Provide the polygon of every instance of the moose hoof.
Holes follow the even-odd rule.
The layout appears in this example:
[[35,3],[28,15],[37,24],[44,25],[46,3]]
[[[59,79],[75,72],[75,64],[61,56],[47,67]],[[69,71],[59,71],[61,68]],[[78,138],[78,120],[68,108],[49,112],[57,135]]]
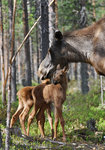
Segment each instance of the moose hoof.
[[52,140],[54,137],[54,129],[52,129]]
[[66,137],[63,137],[63,142],[66,142]]
[[56,138],[54,136],[53,140],[56,141]]

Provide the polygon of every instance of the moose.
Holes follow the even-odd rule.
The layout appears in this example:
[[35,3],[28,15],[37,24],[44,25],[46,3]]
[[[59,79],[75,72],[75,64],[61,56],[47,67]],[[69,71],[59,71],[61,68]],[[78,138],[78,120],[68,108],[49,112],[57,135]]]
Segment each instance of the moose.
[[[37,112],[37,111],[40,106],[43,113],[43,107],[42,107],[44,103],[46,103],[48,104],[53,102],[55,107],[55,117],[54,134],[54,139],[58,138],[57,137],[57,130],[58,122],[60,119],[61,128],[62,126],[63,136],[63,141],[67,140],[66,139],[64,128],[64,121],[62,113],[62,105],[64,102],[66,98],[67,81],[67,75],[66,77],[67,71],[67,67],[64,67],[61,71],[61,69],[56,70],[55,74],[53,75],[53,79],[54,85],[53,83],[51,84],[41,84],[35,87],[32,91],[32,95],[34,102],[34,106],[32,111],[29,116],[28,120],[27,131],[27,135],[29,135],[29,129],[32,121]],[[41,127],[42,132],[44,133],[43,129]]]
[[[34,86],[26,86],[28,87],[24,87],[18,91],[17,95],[19,99],[19,104],[17,109],[15,113],[13,114],[10,125],[10,128],[12,128],[18,118],[19,118],[22,129],[25,135],[27,135],[25,127],[25,121],[28,114],[31,108],[34,104],[34,101],[32,95],[32,90],[36,87]],[[37,107],[39,108],[39,112],[38,112],[36,117],[37,121],[41,134],[42,137],[44,137],[44,127],[45,117],[44,112],[46,109],[48,117],[48,118],[50,125],[52,133],[52,137],[53,135],[53,124],[51,115],[51,111],[50,104],[48,104],[44,103],[43,106]],[[50,83],[50,80],[48,79],[44,80],[43,80],[41,85],[46,85]]]
[[54,71],[55,70],[56,70],[57,65],[60,64],[61,69],[69,63],[76,62],[76,63],[81,62],[87,63],[93,66],[99,75],[101,75],[105,76],[105,18],[102,18],[102,19],[91,25],[85,28],[73,31],[74,32],[68,32],[64,33],[64,35],[59,31],[57,30],[55,33],[55,37],[51,47],[49,49],[47,54],[45,58],[42,62],[39,67],[38,74],[41,80],[42,79],[51,78]]

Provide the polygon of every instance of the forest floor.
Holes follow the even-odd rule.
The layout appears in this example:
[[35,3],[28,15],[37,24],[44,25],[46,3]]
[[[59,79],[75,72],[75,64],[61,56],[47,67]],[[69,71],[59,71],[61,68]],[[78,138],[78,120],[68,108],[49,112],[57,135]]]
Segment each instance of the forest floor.
[[[98,137],[94,136],[93,138],[93,136],[87,137],[89,136],[85,136],[82,134],[78,134],[78,135],[74,133],[72,138],[71,135],[67,135],[67,142],[62,142],[62,140],[59,136],[58,141],[56,141],[52,140],[50,136],[46,138],[43,139],[39,137],[31,137],[33,136],[28,137],[23,135],[20,135],[22,136],[13,134],[11,136],[11,141],[10,148],[11,146],[10,150],[29,150],[27,149],[32,150],[54,150],[52,149],[58,150],[56,149],[63,150],[105,150],[105,143],[103,138],[102,140],[102,132],[100,137],[100,133],[97,133]],[[71,142],[70,140],[69,142],[69,138],[71,137],[71,139],[75,137],[76,139]],[[88,138],[88,140],[86,139],[84,138]],[[100,140],[101,137],[101,142]],[[3,150],[5,149],[0,149]],[[85,133],[84,131],[83,133]]]

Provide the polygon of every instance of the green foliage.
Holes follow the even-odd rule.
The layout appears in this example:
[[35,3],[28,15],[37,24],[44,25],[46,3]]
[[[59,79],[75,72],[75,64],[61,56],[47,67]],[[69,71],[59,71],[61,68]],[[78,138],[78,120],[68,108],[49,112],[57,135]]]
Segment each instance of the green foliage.
[[[105,119],[104,115],[105,117],[105,109],[100,107],[100,90],[97,86],[93,88],[88,94],[84,95],[80,94],[82,93],[77,92],[74,94],[70,94],[69,92],[69,96],[68,94],[67,99],[65,103],[64,110],[65,108],[64,114],[65,112],[64,116],[66,116],[65,119],[66,119],[66,123],[69,124],[71,121],[72,123],[69,127],[71,126],[73,128],[82,126],[86,126],[86,123],[89,119],[94,118],[96,120],[97,124],[97,128],[99,128],[100,124],[100,119],[101,117],[103,121]],[[67,114],[65,113],[68,112]],[[68,126],[67,127],[68,129]],[[103,129],[104,131],[104,128]]]
[[[59,29],[62,31],[74,30],[78,28],[79,26],[79,18],[80,20],[79,16],[80,8],[81,10],[80,1],[78,0],[68,0],[64,1],[60,0],[58,2],[58,8],[59,24]],[[88,25],[94,22],[95,21],[100,19],[105,13],[105,8],[104,10],[105,2],[104,0],[99,0],[101,1],[95,1],[95,7],[91,1],[86,1],[86,10],[88,21]],[[96,18],[94,18],[93,14],[93,10],[94,12],[95,10]]]

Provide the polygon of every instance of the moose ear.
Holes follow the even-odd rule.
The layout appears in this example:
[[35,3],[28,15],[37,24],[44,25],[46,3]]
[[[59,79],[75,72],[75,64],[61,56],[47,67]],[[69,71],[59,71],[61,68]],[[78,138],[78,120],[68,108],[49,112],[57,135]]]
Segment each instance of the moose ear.
[[56,30],[55,33],[55,37],[58,41],[59,40],[63,39],[63,37],[62,33],[58,30]]

